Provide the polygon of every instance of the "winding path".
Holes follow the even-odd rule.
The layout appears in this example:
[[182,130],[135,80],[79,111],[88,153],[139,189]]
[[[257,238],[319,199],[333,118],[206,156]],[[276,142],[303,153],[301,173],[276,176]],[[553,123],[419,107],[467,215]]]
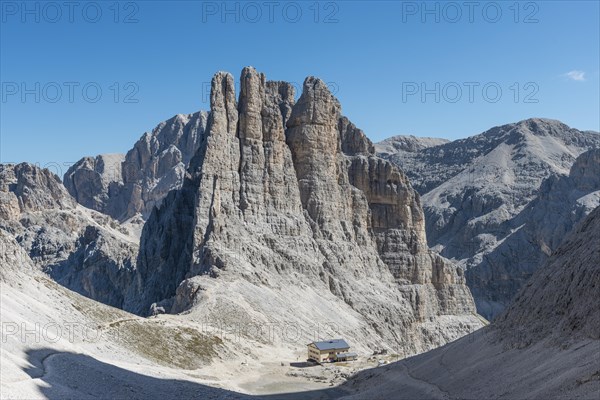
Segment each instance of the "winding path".
[[401,361],[400,364],[406,374],[414,383],[414,387],[429,392],[433,395],[435,395],[434,399],[443,399],[447,400],[451,399],[450,394],[446,391],[442,389],[437,385],[435,384],[417,377],[412,374],[408,365],[406,365],[405,361]]

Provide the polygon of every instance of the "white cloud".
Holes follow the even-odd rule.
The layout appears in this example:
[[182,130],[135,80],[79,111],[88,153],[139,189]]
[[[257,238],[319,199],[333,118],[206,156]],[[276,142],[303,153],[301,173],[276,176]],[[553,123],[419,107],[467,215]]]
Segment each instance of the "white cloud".
[[563,74],[563,75],[572,80],[577,81],[585,81],[585,71],[573,70]]

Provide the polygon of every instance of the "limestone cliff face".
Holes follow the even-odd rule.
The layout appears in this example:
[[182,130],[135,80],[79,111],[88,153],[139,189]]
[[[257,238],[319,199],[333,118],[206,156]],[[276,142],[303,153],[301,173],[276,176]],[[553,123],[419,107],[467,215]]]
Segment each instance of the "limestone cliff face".
[[0,230],[19,244],[27,255],[27,260],[32,260],[39,270],[44,270],[60,283],[84,295],[113,306],[122,307],[125,290],[130,284],[135,266],[137,251],[137,243],[127,230],[109,217],[81,206],[71,197],[59,179],[49,171],[26,163],[14,165],[0,165]]
[[187,115],[180,114],[159,124],[151,133],[145,133],[125,155],[114,154],[83,158],[71,167],[64,176],[64,185],[73,197],[84,206],[106,214],[122,222],[138,215],[145,220],[154,206],[159,206],[170,190],[180,188],[183,182],[185,171],[191,159],[196,152],[204,134],[208,116],[207,112],[198,112]]
[[596,132],[576,130],[556,120],[534,118],[493,128],[481,134],[452,142],[440,143],[433,139],[418,139],[410,137],[393,137],[376,146],[381,155],[406,170],[412,184],[422,195],[428,241],[430,246],[465,269],[465,275],[480,314],[491,320],[505,308],[523,284],[563,239],[566,233],[600,203],[598,173],[600,162],[585,151],[597,152],[600,145],[600,135]]
[[559,246],[567,234],[594,209],[600,205],[600,149],[592,149],[580,155],[575,161],[568,175],[553,174],[541,184],[537,192],[537,197],[512,219],[503,224],[502,228],[506,233],[501,243],[491,250],[475,265],[466,272],[467,279],[481,313],[492,315],[502,310],[502,306],[509,304],[522,286]]
[[109,214],[114,214],[118,208],[113,199],[121,190],[123,182],[121,165],[124,159],[123,154],[106,154],[93,157],[84,157],[68,169],[63,184],[76,201],[80,204],[88,208]]
[[489,326],[443,347],[384,367],[361,371],[336,389],[347,393],[345,399],[488,399],[501,397],[508,399],[596,399],[600,390],[598,349],[600,345],[600,314],[597,301],[600,287],[600,208],[596,208],[570,233],[520,290],[514,302]]
[[9,220],[16,219],[23,212],[34,212],[49,209],[56,209],[74,207],[75,203],[72,198],[68,194],[59,180],[48,169],[41,169],[33,165],[25,163],[14,165],[0,165],[0,192],[2,201],[0,211],[3,220]]
[[181,190],[171,192],[160,207],[154,210],[144,228],[140,245],[137,275],[124,304],[125,309],[144,314],[159,307],[172,312],[187,311],[196,318],[233,318],[237,321],[268,321],[286,319],[296,324],[334,320],[343,334],[367,346],[387,345],[404,354],[415,353],[457,337],[481,325],[474,314],[474,304],[461,274],[445,260],[427,250],[423,216],[418,194],[412,189],[405,175],[390,163],[375,156],[372,143],[341,114],[341,106],[321,80],[307,77],[300,99],[295,104],[292,86],[283,82],[271,82],[252,68],[245,68],[241,74],[239,98],[236,102],[233,76],[219,72],[212,80],[211,107],[205,136],[190,164]]

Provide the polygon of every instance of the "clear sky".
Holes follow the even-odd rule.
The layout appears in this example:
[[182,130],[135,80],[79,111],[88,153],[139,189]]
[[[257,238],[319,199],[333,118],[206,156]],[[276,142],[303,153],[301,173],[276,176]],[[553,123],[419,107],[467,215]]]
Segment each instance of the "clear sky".
[[600,10],[598,1],[472,2],[371,2],[354,1],[294,2],[278,1],[232,2],[173,1],[91,2],[1,2],[0,68],[2,84],[0,162],[31,161],[64,172],[64,165],[87,155],[127,151],[143,133],[173,115],[208,109],[208,85],[213,74],[221,69],[233,73],[237,80],[243,66],[252,65],[267,75],[267,79],[296,82],[299,88],[306,75],[315,75],[330,83],[346,115],[375,142],[398,133],[454,139],[476,134],[494,126],[531,117],[556,118],[578,129],[599,130]]

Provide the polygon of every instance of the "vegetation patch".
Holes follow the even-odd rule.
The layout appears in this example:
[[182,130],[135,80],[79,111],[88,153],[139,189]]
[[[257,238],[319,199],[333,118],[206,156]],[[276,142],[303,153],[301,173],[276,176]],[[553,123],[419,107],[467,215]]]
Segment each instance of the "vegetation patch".
[[187,327],[170,326],[147,320],[126,320],[112,326],[113,333],[125,347],[158,364],[169,367],[190,370],[199,368],[211,362],[212,359],[218,356],[218,347],[223,344],[220,338],[201,334],[197,330]]

